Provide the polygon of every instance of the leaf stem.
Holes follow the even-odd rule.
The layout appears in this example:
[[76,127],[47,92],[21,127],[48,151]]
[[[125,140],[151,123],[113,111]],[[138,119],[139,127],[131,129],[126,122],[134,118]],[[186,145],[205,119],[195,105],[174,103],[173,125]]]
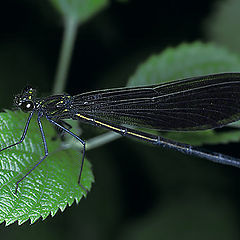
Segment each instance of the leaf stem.
[[111,142],[121,137],[123,137],[119,134],[114,132],[109,132],[101,135],[88,140],[86,143],[86,149],[88,150],[96,148],[106,144],[107,143]]
[[[53,90],[54,95],[55,94],[63,92],[65,88],[67,76],[70,64],[75,41],[77,32],[78,22],[76,18],[67,17],[66,19],[65,17],[65,26],[62,43],[61,47],[59,60],[56,72]],[[88,150],[93,149],[115,140],[121,137],[122,136],[116,133],[112,132],[110,133],[103,134],[99,136],[98,136],[87,141],[86,148]],[[74,146],[78,148],[83,149],[82,148],[81,144],[72,141],[69,143],[71,147]],[[65,147],[68,147],[68,144],[65,144]]]
[[[114,132],[108,132],[90,139],[86,141],[86,150],[89,150],[94,149],[103,145],[104,145],[109,142],[113,141],[121,137],[123,137],[119,134]],[[66,148],[71,147],[69,148],[74,147],[82,150],[83,148],[82,144],[81,144],[78,142],[71,140],[69,142],[64,144],[65,149]]]
[[61,48],[59,60],[56,72],[53,90],[54,95],[55,94],[63,92],[65,88],[67,76],[70,64],[75,41],[77,32],[78,22],[76,18],[66,17],[65,20],[65,26]]

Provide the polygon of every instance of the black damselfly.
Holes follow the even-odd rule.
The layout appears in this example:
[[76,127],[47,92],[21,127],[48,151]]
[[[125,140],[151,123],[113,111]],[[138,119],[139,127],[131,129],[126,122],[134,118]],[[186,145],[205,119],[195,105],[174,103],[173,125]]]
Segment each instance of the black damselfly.
[[240,159],[194,147],[190,145],[177,142],[148,133],[126,127],[126,124],[132,126],[159,130],[164,131],[190,131],[210,129],[220,127],[240,119],[240,73],[222,73],[190,78],[157,85],[128,88],[122,88],[94,91],[73,96],[66,94],[55,95],[43,98],[36,98],[34,89],[30,87],[23,90],[21,94],[15,97],[15,103],[18,108],[26,112],[30,112],[29,116],[22,135],[19,141],[0,150],[2,151],[21,143],[25,138],[28,128],[30,122],[34,113],[37,113],[37,120],[42,138],[45,154],[42,159],[19,180],[16,182],[16,193],[18,188],[19,183],[33,171],[48,155],[48,149],[41,121],[41,117],[46,117],[53,125],[69,134],[83,144],[83,151],[78,182],[80,184],[81,176],[84,162],[86,142],[62,125],[64,119],[69,119],[78,120],[114,131],[124,136],[132,137],[138,139],[154,144],[174,149],[184,153],[193,155],[207,159],[214,162],[240,167]]

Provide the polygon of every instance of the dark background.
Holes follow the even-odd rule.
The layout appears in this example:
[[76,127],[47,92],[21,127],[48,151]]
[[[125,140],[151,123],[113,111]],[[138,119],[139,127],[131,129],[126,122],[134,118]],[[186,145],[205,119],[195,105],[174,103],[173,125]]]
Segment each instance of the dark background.
[[[92,164],[96,180],[87,198],[67,209],[63,213],[59,211],[54,218],[48,217],[43,223],[40,219],[31,227],[28,222],[19,227],[16,223],[7,227],[0,225],[1,239],[41,239],[45,238],[54,239],[74,238],[83,239],[223,239],[239,239],[240,210],[239,205],[239,169],[214,164],[207,161],[154,147],[125,138],[121,139],[86,153]],[[97,89],[125,86],[128,79],[134,72],[137,66],[153,53],[158,53],[167,47],[197,40],[207,41],[203,26],[204,21],[215,9],[215,4],[221,1],[179,1],[175,0],[161,1],[149,1],[133,0],[128,2],[111,1],[110,6],[83,24],[79,29],[67,83],[66,93],[74,94]],[[42,95],[51,94],[56,66],[58,59],[63,30],[62,18],[46,0],[15,0],[1,3],[0,14],[0,109],[12,108],[12,97],[26,85],[30,84],[37,88]],[[207,146],[208,148],[239,157],[238,144],[224,146]],[[100,134],[102,130],[85,127],[91,133]]]

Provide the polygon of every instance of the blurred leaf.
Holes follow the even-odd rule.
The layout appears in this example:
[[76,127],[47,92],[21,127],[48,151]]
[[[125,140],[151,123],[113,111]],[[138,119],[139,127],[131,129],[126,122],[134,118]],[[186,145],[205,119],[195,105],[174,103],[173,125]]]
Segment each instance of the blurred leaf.
[[213,44],[206,44],[199,42],[194,42],[196,43],[188,44],[185,43],[175,48],[168,48],[161,53],[157,55],[153,55],[142,64],[138,68],[134,75],[130,78],[127,85],[130,86],[134,86],[154,84],[171,81],[184,78],[222,72],[236,72],[240,71],[240,57],[224,48],[223,47],[219,47]]
[[[134,86],[155,84],[172,81],[177,79],[222,72],[233,72],[240,71],[240,60],[239,56],[230,52],[224,48],[211,44],[205,44],[198,42],[191,44],[182,44],[178,47],[174,48],[168,48],[160,54],[152,56],[142,64],[139,67],[134,75],[129,79],[128,86]],[[232,131],[221,133],[214,132],[212,129],[207,131],[195,132],[179,132],[175,133],[173,132],[164,134],[165,137],[196,145],[209,144],[226,143],[232,141],[238,141],[240,138],[240,130]]]
[[177,141],[195,145],[212,144],[225,144],[229,142],[239,142],[240,138],[240,133],[239,128],[235,130],[224,132],[217,132],[213,130],[209,130],[192,132],[182,132],[180,133],[170,132],[162,134],[160,135],[168,138],[173,139]]
[[81,23],[91,17],[99,11],[106,7],[108,3],[108,0],[50,0],[58,11],[65,17],[68,18],[75,19],[76,21]]
[[166,240],[179,239],[190,240],[194,239],[199,240],[205,239],[232,240],[238,239],[238,229],[237,214],[233,206],[233,202],[228,198],[224,198],[224,194],[217,197],[209,192],[197,192],[197,190],[188,194],[182,195],[178,192],[167,201],[162,199],[161,200],[161,205],[156,207],[147,215],[143,218],[139,218],[133,222],[129,222],[120,230],[120,234],[117,239],[120,240],[134,240],[157,239],[162,239]]
[[[53,127],[45,120],[43,120],[43,126],[47,141],[50,155],[28,176],[20,183],[17,194],[14,194],[17,181],[43,157],[44,151],[39,129],[35,117],[31,123],[26,138],[23,143],[4,151],[0,153],[0,222],[4,222],[8,225],[18,220],[19,225],[30,219],[32,223],[41,217],[44,219],[50,214],[54,216],[60,207],[62,212],[68,205],[72,205],[74,201],[78,202],[87,193],[77,184],[81,157],[79,152],[71,150],[64,150],[58,151],[60,141],[52,141],[51,138],[56,134]],[[7,111],[0,114],[0,130],[1,147],[9,145],[19,140],[21,136],[27,116],[26,113]],[[85,161],[81,183],[86,189],[90,190],[92,182],[94,181],[91,170],[91,166],[89,162]]]
[[240,38],[239,24],[240,18],[240,0],[226,0],[224,1],[216,1],[215,6],[212,10],[211,14],[205,22],[203,30],[205,31],[207,36],[210,41],[213,41],[239,53],[240,53],[240,44],[239,46]]

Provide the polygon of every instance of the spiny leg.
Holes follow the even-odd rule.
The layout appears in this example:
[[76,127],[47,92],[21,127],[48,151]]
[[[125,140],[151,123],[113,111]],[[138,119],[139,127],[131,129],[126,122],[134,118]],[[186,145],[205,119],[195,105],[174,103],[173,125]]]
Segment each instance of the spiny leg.
[[81,163],[80,166],[80,170],[79,174],[78,183],[87,194],[88,192],[88,190],[80,183],[82,174],[83,167],[85,158],[85,154],[86,142],[82,140],[82,139],[66,128],[62,126],[53,120],[47,117],[47,118],[51,123],[60,128],[72,136],[79,141],[80,141],[83,146],[82,157]]
[[16,194],[18,189],[19,183],[31,173],[35,168],[41,164],[44,159],[48,156],[48,149],[45,136],[42,125],[40,118],[39,116],[38,119],[37,119],[40,131],[41,134],[44,147],[44,150],[45,154],[43,158],[41,158],[41,160],[31,169],[19,180],[16,182],[16,186],[15,193]]
[[0,152],[12,147],[17,145],[21,143],[22,143],[26,136],[26,134],[28,130],[29,125],[32,118],[34,112],[31,112],[29,116],[25,125],[25,127],[21,137],[19,141],[15,143],[1,149]]
[[83,145],[82,158],[80,166],[79,178],[78,179],[78,184],[81,185],[80,180],[81,182],[81,177],[84,163],[85,153],[86,143],[84,142],[82,143]]
[[[64,135],[61,133],[63,133],[63,129],[59,128],[60,127],[55,126],[56,132],[56,136],[54,136],[53,135],[52,140],[57,140],[55,139],[60,138],[63,142],[64,138],[63,139]],[[62,120],[58,120],[57,123],[66,128],[69,130],[73,127],[68,123]]]

